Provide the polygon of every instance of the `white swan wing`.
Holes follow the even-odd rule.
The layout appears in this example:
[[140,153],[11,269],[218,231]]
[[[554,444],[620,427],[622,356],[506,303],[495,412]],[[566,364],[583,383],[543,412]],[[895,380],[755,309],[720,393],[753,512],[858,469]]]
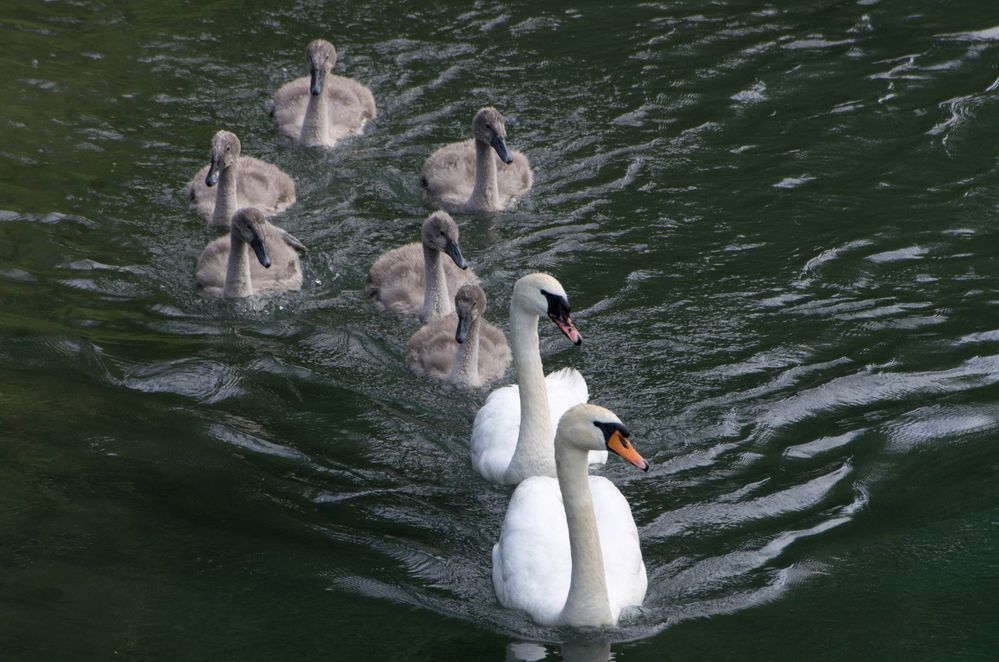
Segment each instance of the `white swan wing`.
[[526,611],[536,623],[555,624],[562,611],[569,589],[571,573],[571,558],[565,512],[557,479],[535,476],[522,481],[513,493],[501,530],[499,542],[493,547],[493,579],[495,592],[500,603],[506,607]]
[[498,388],[491,393],[476,415],[471,436],[470,452],[473,468],[490,482],[501,483],[515,451],[519,433],[520,410],[519,389],[516,384]]
[[[514,455],[519,435],[520,413],[519,387],[515,384],[493,390],[475,417],[471,439],[470,451],[473,467],[490,482],[501,483]],[[576,369],[568,368],[550,373],[545,379],[553,430],[557,428],[558,420],[567,409],[588,399],[588,392],[585,380]],[[590,452],[590,462],[606,462],[606,452]]]
[[549,402],[549,410],[553,430],[557,429],[558,423],[564,413],[569,409],[577,404],[588,402],[588,389],[585,380],[579,371],[573,368],[564,368],[546,375],[545,380]]
[[647,588],[647,575],[641,552],[638,532],[627,500],[612,482],[601,476],[590,476],[589,480],[603,559],[610,607],[613,619],[617,621],[622,608],[642,604]]

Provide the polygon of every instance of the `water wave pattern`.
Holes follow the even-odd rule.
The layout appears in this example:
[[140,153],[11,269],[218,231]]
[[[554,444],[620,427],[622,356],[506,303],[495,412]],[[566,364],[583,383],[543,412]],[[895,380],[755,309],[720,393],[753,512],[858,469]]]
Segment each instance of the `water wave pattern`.
[[[402,365],[415,322],[377,314],[363,295],[363,277],[380,252],[417,239],[424,207],[418,172],[435,147],[468,136],[473,112],[494,104],[507,116],[508,144],[529,156],[536,172],[535,189],[510,212],[459,217],[461,245],[489,295],[489,320],[504,329],[513,282],[534,270],[553,272],[567,288],[585,344],[574,348],[542,320],[541,349],[547,369],[574,366],[584,372],[593,400],[611,408],[632,428],[639,450],[653,463],[648,475],[614,459],[599,471],[615,482],[630,501],[641,536],[651,588],[643,606],[597,637],[618,647],[692,621],[766,606],[803,590],[818,577],[838,575],[859,546],[852,533],[890,516],[891,493],[909,472],[996,437],[999,333],[991,316],[999,277],[992,247],[992,217],[998,207],[994,150],[989,148],[997,112],[996,23],[972,8],[960,20],[931,3],[899,13],[875,2],[601,4],[585,7],[478,0],[460,13],[444,5],[406,11],[388,3],[297,3],[234,20],[235,3],[121,9],[81,1],[64,14],[40,11],[12,22],[12,48],[20,57],[0,86],[12,109],[0,123],[0,366],[12,374],[2,392],[18,437],[128,485],[98,507],[121,511],[127,520],[157,512],[181,532],[176,561],[162,562],[130,538],[119,561],[137,576],[150,569],[188,599],[207,590],[198,583],[198,571],[215,576],[275,574],[324,613],[379,604],[385,619],[405,619],[416,609],[512,639],[551,643],[576,636],[501,608],[492,596],[490,557],[510,490],[485,484],[468,466],[470,422],[488,392],[460,393],[413,376]],[[183,186],[207,160],[210,136],[228,127],[242,138],[243,152],[278,164],[296,179],[299,202],[273,220],[305,242],[302,292],[235,304],[207,299],[195,290],[192,265],[214,233],[186,209]],[[334,150],[300,150],[273,133],[268,114],[271,95],[285,80],[304,75],[304,44],[324,29],[339,48],[338,70],[371,86],[380,117]],[[249,542],[218,556],[218,569],[178,553],[213,526]],[[13,518],[22,524],[54,505],[27,498]],[[14,455],[16,466],[45,475],[34,451]],[[556,655],[543,646],[512,647],[510,655]],[[50,408],[64,412],[82,432],[48,418]]]

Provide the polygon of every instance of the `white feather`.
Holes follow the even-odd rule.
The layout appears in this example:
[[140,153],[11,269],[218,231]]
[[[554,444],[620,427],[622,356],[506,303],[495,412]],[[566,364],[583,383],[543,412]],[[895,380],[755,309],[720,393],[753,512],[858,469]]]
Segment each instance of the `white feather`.
[[[509,385],[493,390],[477,414],[473,426],[470,451],[473,467],[488,480],[495,483],[503,483],[503,477],[510,464],[517,445],[520,421],[520,409],[519,386]],[[588,390],[584,377],[574,368],[565,368],[546,375],[545,381],[553,430],[557,428],[559,419],[571,406],[588,401]],[[607,459],[607,451],[590,451],[589,463],[604,463]]]
[[[503,606],[524,611],[536,622],[547,625],[558,624],[569,590],[572,565],[566,516],[557,479],[537,475],[521,482],[513,494],[502,527],[499,541],[493,548],[493,579],[496,595]],[[624,607],[642,604],[647,588],[647,575],[640,548],[638,532],[627,500],[608,479],[598,476],[588,476],[602,554],[610,609],[615,623]]]

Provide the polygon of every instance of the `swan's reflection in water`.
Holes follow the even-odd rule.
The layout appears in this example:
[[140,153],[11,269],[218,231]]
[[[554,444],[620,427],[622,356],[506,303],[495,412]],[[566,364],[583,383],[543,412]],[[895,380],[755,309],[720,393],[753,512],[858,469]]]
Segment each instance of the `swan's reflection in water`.
[[559,657],[567,662],[607,662],[612,659],[610,642],[601,641],[590,641],[582,640],[562,643],[560,647],[552,645],[551,650],[543,644],[532,642],[511,642],[506,649],[506,662],[536,662],[547,659],[555,659]]

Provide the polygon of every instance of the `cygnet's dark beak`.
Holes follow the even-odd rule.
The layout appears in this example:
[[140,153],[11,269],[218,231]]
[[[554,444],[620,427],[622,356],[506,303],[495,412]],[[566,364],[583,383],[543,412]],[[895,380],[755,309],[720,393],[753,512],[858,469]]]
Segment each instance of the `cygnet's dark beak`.
[[261,265],[265,268],[270,268],[271,264],[271,261],[266,251],[266,249],[259,235],[255,234],[253,239],[249,243]]
[[455,340],[459,343],[464,343],[468,335],[471,322],[470,316],[458,314],[458,326],[456,331]]
[[454,262],[459,268],[464,270],[468,268],[468,264],[464,258],[457,243],[448,238],[444,247],[444,251]]
[[325,81],[325,71],[321,68],[313,66],[310,66],[310,73],[311,77],[310,88],[310,92],[313,96],[318,95],[322,92],[323,84]]
[[221,165],[220,161],[213,158],[210,164],[209,170],[205,182],[206,186],[211,187],[218,183],[220,175]]
[[499,156],[502,161],[507,164],[512,163],[513,159],[509,152],[504,139],[497,134],[494,134],[493,138],[490,143]]

